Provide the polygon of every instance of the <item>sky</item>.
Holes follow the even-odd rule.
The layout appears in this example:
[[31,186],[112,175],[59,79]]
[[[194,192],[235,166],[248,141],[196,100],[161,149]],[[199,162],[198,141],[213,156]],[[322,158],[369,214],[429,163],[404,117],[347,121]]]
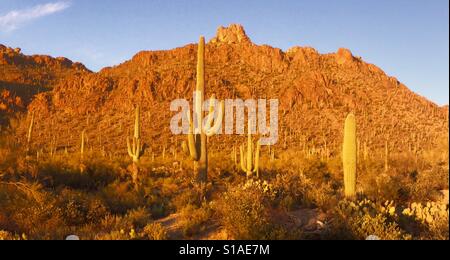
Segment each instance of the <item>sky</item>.
[[355,56],[360,56],[367,62],[376,64],[389,75],[394,76],[415,92],[441,105],[449,104],[449,0],[265,0],[129,0],[125,1],[97,0],[0,0],[0,43],[12,47],[20,47],[25,54],[45,54],[64,57],[84,63],[91,70],[98,71],[103,67],[115,65],[127,60],[141,50],[159,50],[175,48],[197,41],[200,34],[209,39],[215,35],[217,27],[235,23],[242,24],[251,40],[257,44],[266,44],[286,50],[294,46],[308,46],[316,48],[320,53],[331,53],[342,47],[349,48]]

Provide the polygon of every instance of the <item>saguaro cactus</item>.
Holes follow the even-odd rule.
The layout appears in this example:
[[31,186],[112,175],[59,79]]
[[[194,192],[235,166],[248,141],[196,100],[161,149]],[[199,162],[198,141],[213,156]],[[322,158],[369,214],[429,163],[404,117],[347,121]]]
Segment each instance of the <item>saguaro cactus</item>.
[[[85,142],[85,135],[86,130],[84,129],[81,134],[80,153],[80,163],[79,165],[80,173],[84,173],[86,169],[86,165],[82,162],[84,162],[84,158]],[[51,154],[53,154],[52,151]]]
[[367,162],[369,154],[367,143],[368,142],[364,142],[364,146],[363,148],[364,152],[363,150],[364,156],[364,161],[365,161]]
[[258,140],[256,145],[256,149],[255,151],[255,146],[252,140],[251,131],[251,125],[249,122],[248,127],[248,134],[247,143],[246,160],[244,155],[245,151],[244,145],[240,145],[240,160],[241,168],[245,173],[246,171],[247,178],[251,178],[253,174],[256,173],[256,177],[259,178],[259,169],[260,147],[260,143]]
[[[214,106],[215,102],[214,95],[211,99],[208,119],[204,127],[203,122],[204,115],[203,110],[205,74],[204,68],[205,46],[205,40],[203,36],[200,39],[198,46],[197,60],[197,79],[195,95],[195,102],[192,115],[188,112],[189,125],[188,142],[189,155],[194,162],[194,170],[198,180],[201,184],[207,181],[208,158],[207,149],[207,138],[217,133],[220,128],[222,122],[224,107],[223,100],[220,104],[220,109],[213,127],[214,113]],[[196,124],[196,126],[194,130],[194,120]]]
[[85,132],[87,131],[83,130],[81,134],[81,138],[80,151],[80,155],[82,160],[84,159],[84,155],[85,141]]
[[127,135],[127,146],[128,154],[132,159],[133,163],[132,178],[135,185],[136,187],[137,185],[137,180],[139,169],[139,165],[140,159],[144,152],[143,145],[141,141],[140,134],[140,108],[138,105],[135,110],[135,117],[134,134],[132,143],[130,143],[130,139]]
[[31,142],[33,126],[34,126],[35,113],[33,111],[32,115],[28,130],[27,137],[27,143],[26,154],[28,157],[31,147]]
[[357,156],[356,125],[356,120],[354,114],[349,114],[345,120],[344,137],[343,152],[342,157],[343,161],[344,177],[345,195],[347,198],[351,198],[355,197],[356,193],[356,185],[357,163]]
[[127,139],[127,145],[128,155],[132,158],[133,162],[133,163],[138,164],[140,160],[140,158],[143,154],[143,144],[141,143],[140,132],[140,108],[138,105],[135,110],[135,117],[134,134],[132,143],[130,143],[130,140],[128,136]]
[[384,156],[385,162],[384,169],[386,173],[389,169],[389,148],[388,141],[386,141],[385,144],[385,154]]

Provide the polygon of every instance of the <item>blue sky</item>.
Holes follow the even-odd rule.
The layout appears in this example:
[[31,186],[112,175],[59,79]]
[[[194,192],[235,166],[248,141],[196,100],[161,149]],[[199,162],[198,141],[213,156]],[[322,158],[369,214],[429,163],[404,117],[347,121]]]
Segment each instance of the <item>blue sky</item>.
[[268,44],[285,50],[293,46],[312,46],[322,53],[334,52],[340,47],[347,47],[357,56],[361,56],[365,61],[376,64],[389,74],[396,77],[414,91],[441,105],[449,103],[449,0],[443,0],[279,0],[130,0],[126,1],[94,0],[0,0],[0,43],[13,47],[21,47],[24,54],[48,54],[54,56],[63,56],[83,63],[89,68],[96,71],[103,67],[117,64],[131,58],[136,53],[141,50],[169,49],[197,41],[199,35],[204,35],[208,38],[213,37],[218,26],[239,23],[244,26],[250,38],[257,44]]

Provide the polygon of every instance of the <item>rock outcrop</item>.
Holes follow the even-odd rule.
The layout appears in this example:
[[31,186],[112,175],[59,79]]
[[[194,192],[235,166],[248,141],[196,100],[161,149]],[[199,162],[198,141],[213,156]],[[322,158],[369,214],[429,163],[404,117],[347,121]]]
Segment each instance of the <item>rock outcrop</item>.
[[211,39],[210,43],[214,43],[218,44],[223,43],[228,44],[251,43],[251,41],[247,35],[242,25],[234,24],[232,24],[227,27],[222,26],[218,28],[216,36],[212,39]]
[[337,64],[342,65],[348,63],[350,63],[354,61],[354,58],[352,53],[349,49],[343,48],[341,48],[337,51],[336,56],[336,60]]

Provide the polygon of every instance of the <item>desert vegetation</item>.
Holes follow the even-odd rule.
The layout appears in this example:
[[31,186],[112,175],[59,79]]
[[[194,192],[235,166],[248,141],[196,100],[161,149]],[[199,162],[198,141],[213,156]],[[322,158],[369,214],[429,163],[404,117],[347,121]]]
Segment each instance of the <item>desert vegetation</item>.
[[[79,154],[58,153],[27,157],[25,149],[14,144],[8,136],[2,136],[1,143],[0,180],[0,223],[2,239],[62,239],[73,233],[83,239],[364,239],[371,234],[383,239],[448,239],[448,202],[441,197],[441,190],[448,190],[448,159],[442,156],[391,154],[389,171],[384,170],[384,159],[376,156],[357,162],[356,192],[353,198],[346,198],[342,163],[340,157],[323,160],[316,156],[304,156],[298,151],[276,151],[274,160],[265,148],[261,148],[259,177],[249,177],[232,159],[231,152],[210,152],[209,168],[205,194],[194,173],[194,165],[189,157],[168,155],[163,159],[160,152],[153,158],[146,154],[141,157],[138,180],[134,179],[130,160],[127,156],[106,157],[95,151],[85,153],[83,160]],[[437,149],[428,153],[439,155],[447,151]]]
[[[344,99],[345,116],[320,100],[302,103],[294,97],[288,107],[282,108],[279,143],[272,146],[263,146],[258,142],[260,135],[251,133],[249,124],[247,133],[230,138],[215,135],[219,125],[207,117],[208,127],[197,134],[193,130],[194,115],[189,114],[190,129],[188,135],[170,136],[152,127],[162,122],[157,113],[145,114],[149,105],[130,98],[128,113],[121,119],[122,113],[102,112],[107,121],[70,110],[64,116],[43,118],[44,111],[38,109],[16,113],[2,129],[0,137],[0,239],[26,240],[43,239],[64,239],[71,234],[83,239],[115,240],[210,239],[364,239],[368,237],[395,240],[449,239],[449,221],[448,192],[449,187],[448,130],[439,127],[423,119],[419,129],[442,129],[432,133],[415,132],[418,128],[409,127],[415,119],[406,119],[398,123],[385,122],[362,104]],[[295,125],[295,107],[309,111],[319,111],[339,121],[337,134],[322,126],[308,125],[310,136],[302,135],[302,125]],[[201,101],[205,93],[205,42],[201,37],[197,55],[196,90],[201,93]],[[55,102],[54,109],[68,101],[59,96],[50,98],[45,93],[34,99],[29,108],[42,108],[41,103]],[[426,103],[420,109],[443,121],[444,112]],[[314,82],[326,89],[336,82],[319,74]],[[109,91],[108,80],[93,80],[96,87]],[[350,53],[350,58],[338,61],[339,65],[350,62],[360,63]],[[400,127],[412,130],[401,136],[396,134]],[[66,125],[61,121],[71,117],[73,112],[78,116]],[[397,95],[408,95],[399,87],[392,99]],[[75,88],[67,87],[69,99],[75,92]],[[81,90],[86,95],[92,91],[89,86]],[[192,111],[203,119],[203,111]],[[106,101],[94,98],[94,103],[99,104]],[[218,113],[222,119],[222,104]],[[56,126],[67,127],[64,132]],[[78,104],[64,104],[69,108]],[[133,122],[124,126],[121,122]]]

